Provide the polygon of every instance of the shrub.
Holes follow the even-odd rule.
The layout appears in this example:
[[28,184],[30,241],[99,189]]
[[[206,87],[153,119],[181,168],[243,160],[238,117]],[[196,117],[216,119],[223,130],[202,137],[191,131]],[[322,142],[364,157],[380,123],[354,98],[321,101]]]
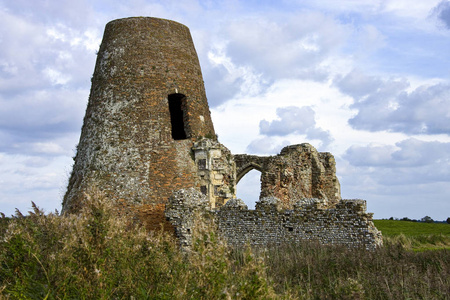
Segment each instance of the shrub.
[[422,218],[421,221],[422,222],[429,223],[433,223],[434,221],[431,217],[427,216],[426,216]]

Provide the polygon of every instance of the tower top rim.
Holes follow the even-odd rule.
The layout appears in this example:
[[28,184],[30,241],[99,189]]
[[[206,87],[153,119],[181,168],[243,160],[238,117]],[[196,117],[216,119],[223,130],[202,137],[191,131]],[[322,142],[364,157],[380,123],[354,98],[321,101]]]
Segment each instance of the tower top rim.
[[174,25],[177,25],[185,27],[189,29],[187,26],[179,22],[172,20],[162,18],[152,17],[138,16],[134,16],[136,17],[128,17],[116,19],[109,21],[106,25],[106,27],[113,24],[119,23],[123,23],[135,21],[139,21],[144,23],[148,22],[152,22],[165,23],[165,22],[170,23]]

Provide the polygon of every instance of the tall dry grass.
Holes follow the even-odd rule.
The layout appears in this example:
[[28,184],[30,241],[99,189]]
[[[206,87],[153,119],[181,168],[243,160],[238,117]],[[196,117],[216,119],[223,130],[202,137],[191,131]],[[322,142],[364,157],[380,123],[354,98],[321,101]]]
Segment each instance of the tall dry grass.
[[278,245],[264,249],[231,249],[215,234],[213,221],[196,224],[191,251],[180,250],[177,241],[170,236],[162,233],[149,233],[140,225],[118,211],[109,201],[99,194],[88,200],[81,214],[61,216],[56,213],[45,214],[36,207],[25,217],[19,213],[11,220],[1,219],[0,234],[0,297],[15,299],[230,299],[447,299],[450,294],[450,250],[416,252],[408,250],[410,240],[403,238],[385,240],[385,247],[372,251],[335,246],[327,247],[312,243]]
[[264,253],[267,273],[273,282],[275,291],[279,294],[286,292],[301,299],[448,299],[450,292],[450,251],[446,250],[419,252],[409,251],[400,244],[394,241],[385,243],[385,246],[374,251],[367,251],[363,249],[350,249],[338,246],[326,247],[312,243],[307,243],[299,245],[289,244],[271,248]]
[[177,243],[171,236],[161,233],[148,233],[141,225],[130,222],[129,218],[120,214],[112,204],[100,195],[95,195],[94,199],[88,200],[79,215],[60,216],[55,213],[45,214],[34,205],[34,210],[25,217],[19,212],[15,219],[10,220],[7,229],[3,231],[0,243],[0,292],[3,297],[15,299],[123,299],[187,299],[250,299],[270,297],[273,293],[268,283],[264,268],[254,254],[247,250],[244,263],[233,261],[229,248],[212,231],[205,228],[194,233],[194,248],[189,254],[180,250]]

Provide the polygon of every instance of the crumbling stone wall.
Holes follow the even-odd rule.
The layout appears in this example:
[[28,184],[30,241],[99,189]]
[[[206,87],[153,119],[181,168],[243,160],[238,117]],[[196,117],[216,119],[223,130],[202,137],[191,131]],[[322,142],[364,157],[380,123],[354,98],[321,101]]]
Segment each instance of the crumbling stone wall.
[[270,157],[266,156],[262,156],[243,154],[234,154],[234,159],[236,166],[236,174],[237,182],[239,182],[247,173],[253,169],[263,172],[267,167],[266,165]]
[[261,157],[253,155],[235,155],[234,158],[236,165],[238,182],[249,170],[254,169],[261,171],[261,190],[260,199],[266,197],[277,197],[282,203],[283,208],[288,209],[292,209],[296,199],[307,198],[325,199],[330,207],[334,205],[341,199],[340,192],[340,184],[336,174],[335,160],[332,154],[327,152],[320,153],[310,144],[304,143],[304,144],[288,146],[282,149],[279,155],[273,156]]
[[209,201],[211,208],[218,208],[225,204],[227,200],[235,197],[236,185],[235,173],[236,175],[235,165],[232,154],[225,146],[214,140],[210,139],[202,139],[194,144],[192,149],[197,167],[199,179],[200,191],[206,196]]
[[[372,214],[366,212],[366,200],[342,200],[332,208],[328,208],[327,202],[322,199],[301,199],[296,201],[292,210],[282,208],[283,204],[276,198],[269,197],[261,199],[254,210],[249,210],[243,205],[225,205],[217,214],[216,220],[220,234],[224,236],[230,245],[242,245],[246,243],[256,246],[260,245],[277,244],[289,242],[316,241],[324,245],[333,244],[346,245],[352,247],[364,247],[368,249],[373,249],[382,244],[381,234],[375,227],[372,220]],[[242,201],[238,199],[233,201]]]
[[202,222],[211,217],[210,203],[204,194],[200,193],[194,188],[182,189],[175,192],[169,199],[168,203],[166,204],[165,215],[167,219],[174,227],[176,236],[177,236],[182,247],[188,247],[192,245],[192,234],[198,225],[202,226]]
[[[346,245],[350,247],[363,247],[369,249],[374,249],[382,244],[381,234],[374,226],[371,213],[366,213],[366,200],[342,200],[332,208],[328,207],[327,201],[323,199],[300,199],[295,202],[293,209],[283,209],[283,204],[280,200],[273,197],[267,197],[260,200],[256,205],[255,210],[249,210],[243,201],[239,199],[231,199],[221,208],[212,212],[219,234],[225,238],[230,245],[240,246],[248,243],[254,246],[264,246],[289,242],[315,241],[325,245],[330,244]],[[178,191],[168,204],[169,209],[165,211],[169,221],[175,226],[177,235],[186,246],[190,240],[191,230],[195,220],[192,216],[197,216],[204,210],[206,198],[196,191]],[[196,200],[192,201],[189,197]]]

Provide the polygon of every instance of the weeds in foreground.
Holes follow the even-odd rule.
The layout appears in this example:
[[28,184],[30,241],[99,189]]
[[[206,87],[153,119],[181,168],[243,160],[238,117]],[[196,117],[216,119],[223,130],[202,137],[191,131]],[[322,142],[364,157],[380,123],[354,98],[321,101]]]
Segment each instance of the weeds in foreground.
[[98,299],[125,298],[146,299],[150,298],[163,299],[232,299],[268,298],[272,293],[263,267],[249,250],[244,264],[239,264],[232,260],[227,246],[213,235],[211,230],[194,233],[195,251],[189,254],[180,251],[177,243],[172,237],[166,234],[147,233],[143,227],[129,222],[127,218],[119,214],[115,207],[98,195],[95,200],[89,200],[80,214],[63,216],[52,214],[45,215],[33,204],[34,210],[25,217],[18,213],[17,217],[9,221],[9,226],[2,235],[0,241],[0,295],[14,299]]
[[374,251],[367,251],[363,249],[350,249],[343,247],[326,247],[310,243],[298,245],[291,244],[270,248],[264,253],[267,273],[273,281],[275,291],[279,294],[287,292],[301,299],[447,299],[450,294],[450,251],[446,250],[419,252],[410,251],[395,242],[385,242],[385,246]]
[[0,229],[0,296],[15,299],[132,299],[256,299],[293,298],[306,299],[446,299],[450,293],[450,250],[416,252],[408,250],[410,239],[400,237],[385,239],[385,246],[374,251],[341,247],[326,247],[311,243],[284,245],[252,250],[248,247],[231,249],[216,235],[212,224],[200,226],[193,236],[193,245],[191,251],[181,251],[176,241],[172,237],[162,233],[149,233],[141,226],[132,222],[101,196],[96,196],[94,200],[89,199],[80,215],[60,216],[56,214],[45,214],[36,207],[26,217],[19,214]]

